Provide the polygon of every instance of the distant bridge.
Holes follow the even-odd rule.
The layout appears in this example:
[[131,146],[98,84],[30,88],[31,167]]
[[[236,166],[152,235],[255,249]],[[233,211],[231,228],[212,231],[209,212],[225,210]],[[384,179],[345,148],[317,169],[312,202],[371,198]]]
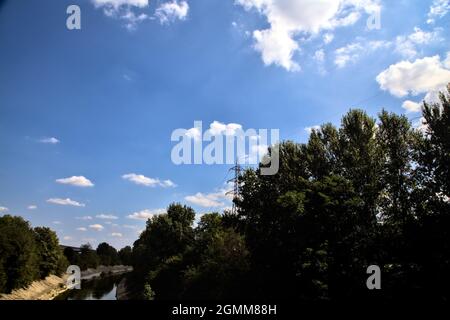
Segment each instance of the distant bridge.
[[60,247],[63,251],[67,248],[71,248],[74,252],[79,253],[81,252],[81,248],[77,247],[70,246],[60,245]]

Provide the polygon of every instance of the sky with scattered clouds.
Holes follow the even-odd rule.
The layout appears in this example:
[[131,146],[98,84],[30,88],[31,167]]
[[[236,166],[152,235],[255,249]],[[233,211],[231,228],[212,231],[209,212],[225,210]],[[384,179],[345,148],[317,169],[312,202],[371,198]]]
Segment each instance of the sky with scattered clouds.
[[[3,0],[0,4],[0,128],[0,214],[22,215],[34,225],[46,225],[56,230],[62,243],[73,245],[90,242],[94,245],[106,241],[119,248],[132,243],[144,228],[146,219],[165,212],[168,203],[179,202],[190,205],[197,211],[197,220],[204,212],[221,211],[230,207],[230,165],[177,165],[171,161],[172,142],[171,135],[175,129],[184,128],[189,138],[197,142],[202,136],[193,121],[202,121],[212,134],[231,136],[241,129],[280,129],[280,138],[305,142],[310,131],[326,121],[338,125],[343,114],[350,108],[363,108],[374,117],[382,108],[409,116],[413,123],[420,123],[420,104],[423,99],[434,101],[450,79],[450,0],[139,0],[45,0],[41,1]],[[81,8],[81,30],[66,29],[67,7],[73,3]]]

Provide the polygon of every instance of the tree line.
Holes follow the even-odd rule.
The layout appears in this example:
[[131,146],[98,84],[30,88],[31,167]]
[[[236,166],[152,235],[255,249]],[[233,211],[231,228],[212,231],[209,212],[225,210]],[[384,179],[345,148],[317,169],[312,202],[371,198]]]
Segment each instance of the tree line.
[[80,254],[68,247],[62,250],[56,233],[48,227],[31,227],[29,222],[20,217],[5,215],[0,218],[0,293],[9,293],[15,289],[27,287],[32,281],[44,279],[51,274],[60,275],[65,272],[69,264],[79,265],[82,271],[88,268],[95,268],[99,265],[104,265],[131,264],[131,247],[126,247],[118,251],[107,243],[100,243],[95,251],[90,244],[82,245]]
[[[171,204],[165,213],[147,220],[146,227],[134,244],[119,251],[103,242],[95,251],[90,245],[83,245],[80,255],[68,249],[62,253],[55,233],[47,228],[33,228],[20,217],[4,216],[0,218],[0,293],[28,285],[32,280],[63,271],[68,263],[80,265],[82,269],[122,262],[135,268],[127,283],[138,299],[163,300],[186,299],[294,299],[302,301],[378,299],[385,300],[411,299],[449,301],[450,266],[450,86],[448,92],[440,95],[440,103],[423,104],[423,126],[416,130],[406,117],[382,110],[376,119],[369,116],[362,110],[351,110],[343,117],[339,128],[329,123],[312,132],[307,143],[283,142],[278,145],[280,168],[278,174],[271,176],[259,175],[260,168],[245,170],[239,177],[239,195],[234,201],[238,212],[211,213],[203,215],[194,228],[195,210],[182,204]],[[382,290],[368,290],[366,268],[371,265],[378,265],[382,272]]]
[[[279,144],[280,166],[278,174],[271,176],[259,175],[260,168],[245,170],[239,178],[240,195],[234,200],[238,213],[214,213],[203,215],[197,227],[193,226],[195,213],[192,208],[178,204],[169,205],[166,214],[156,216],[148,220],[145,230],[134,244],[132,252],[137,298],[162,300],[181,299],[221,299],[228,298],[295,299],[300,301],[379,299],[383,300],[418,299],[449,300],[450,262],[450,86],[448,92],[440,95],[440,103],[423,104],[423,126],[415,129],[406,117],[382,110],[376,119],[369,116],[362,110],[350,110],[343,118],[339,128],[329,123],[311,132],[308,143],[283,142]],[[367,269],[371,265],[378,265],[382,273],[382,290],[370,290],[366,287]]]

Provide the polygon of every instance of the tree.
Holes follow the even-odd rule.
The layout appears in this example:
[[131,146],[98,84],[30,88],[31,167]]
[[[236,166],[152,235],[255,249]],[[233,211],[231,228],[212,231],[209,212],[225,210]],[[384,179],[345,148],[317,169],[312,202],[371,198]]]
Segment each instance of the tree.
[[20,217],[15,217],[8,215],[0,217],[0,261],[1,265],[0,270],[0,292],[9,292],[14,289],[24,287],[31,283],[38,276],[37,257],[37,251],[34,233],[27,221]]
[[51,274],[58,274],[62,273],[67,266],[67,262],[59,245],[59,242],[56,233],[50,229],[46,227],[36,227],[34,229],[38,260],[39,272],[40,278],[43,279]]
[[79,254],[76,252],[70,247],[66,247],[63,252],[64,255],[68,261],[70,265],[78,265],[79,263]]
[[117,265],[120,263],[119,260],[119,256],[116,249],[105,242],[99,244],[96,250],[97,254],[99,258],[100,264],[106,266]]
[[142,283],[150,285],[155,294],[155,298],[162,299],[176,298],[182,290],[181,283],[181,274],[183,267],[183,255],[192,244],[194,238],[194,234],[192,226],[195,216],[195,212],[192,208],[178,204],[172,204],[167,208],[167,213],[156,216],[147,221],[146,229],[142,232],[139,239],[134,243],[133,254],[133,266],[135,271],[135,275]]
[[246,277],[249,270],[249,253],[246,247],[244,237],[231,228],[226,227],[223,223],[221,215],[217,213],[203,215],[199,224],[196,230],[196,241],[191,255],[195,255],[189,261],[189,266],[185,272],[183,297],[187,299],[204,299],[215,300],[237,298],[245,298],[250,292],[245,290]]
[[95,250],[93,250],[91,245],[89,244],[85,244],[81,246],[81,252],[79,258],[79,265],[81,270],[85,270],[89,268],[97,268],[100,262],[100,260]]
[[120,249],[118,253],[121,264],[130,266],[131,264],[132,266],[132,250],[130,246],[123,247],[125,248]]

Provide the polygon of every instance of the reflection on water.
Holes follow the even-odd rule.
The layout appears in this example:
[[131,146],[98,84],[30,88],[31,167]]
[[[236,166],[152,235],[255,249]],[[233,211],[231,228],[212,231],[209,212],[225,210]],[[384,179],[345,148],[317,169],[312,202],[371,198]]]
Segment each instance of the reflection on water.
[[65,292],[58,296],[55,300],[116,300],[116,292],[117,286],[122,278],[122,274],[117,276],[108,276],[97,278],[90,280],[83,280],[81,286],[81,290],[69,290]]

